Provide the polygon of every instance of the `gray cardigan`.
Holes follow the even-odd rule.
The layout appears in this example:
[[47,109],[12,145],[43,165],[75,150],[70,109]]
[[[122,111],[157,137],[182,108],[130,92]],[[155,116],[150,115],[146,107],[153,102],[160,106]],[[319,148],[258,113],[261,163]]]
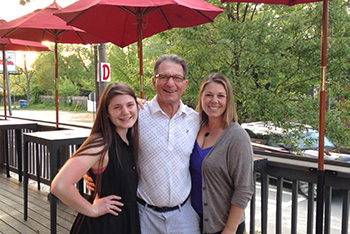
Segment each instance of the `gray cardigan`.
[[[202,165],[202,182],[203,214],[203,233],[215,233],[223,230],[226,224],[232,204],[244,209],[247,207],[248,203],[251,199],[254,191],[254,184],[253,175],[254,161],[253,152],[249,136],[243,128],[237,123],[232,122],[228,127],[221,135],[211,150],[204,159]],[[244,214],[241,221],[244,222]]]

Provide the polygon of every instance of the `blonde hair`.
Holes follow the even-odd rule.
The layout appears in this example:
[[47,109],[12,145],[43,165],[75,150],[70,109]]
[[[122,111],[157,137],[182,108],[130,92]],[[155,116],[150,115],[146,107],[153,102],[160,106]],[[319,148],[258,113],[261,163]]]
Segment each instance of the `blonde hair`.
[[223,128],[226,129],[231,122],[238,122],[238,115],[237,115],[232,86],[229,80],[226,76],[223,75],[218,73],[208,75],[206,78],[205,77],[201,85],[199,96],[198,109],[201,119],[201,125],[205,125],[208,121],[208,117],[206,113],[204,111],[202,107],[202,103],[201,98],[206,85],[213,82],[218,83],[223,85],[226,92],[227,103],[226,104],[226,109],[224,113],[223,114]]

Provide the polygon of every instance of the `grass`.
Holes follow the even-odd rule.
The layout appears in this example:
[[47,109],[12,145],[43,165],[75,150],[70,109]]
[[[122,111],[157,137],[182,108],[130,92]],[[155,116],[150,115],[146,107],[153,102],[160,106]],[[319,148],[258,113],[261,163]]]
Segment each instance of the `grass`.
[[[55,103],[49,102],[44,101],[44,102],[34,104],[30,103],[25,107],[21,109],[20,108],[20,104],[18,103],[13,103],[13,106],[16,106],[16,110],[56,110],[56,108]],[[59,106],[59,110],[66,111],[74,111],[75,108],[76,107],[66,103],[60,103]],[[78,112],[88,112],[86,109],[79,105],[78,106],[76,110]]]

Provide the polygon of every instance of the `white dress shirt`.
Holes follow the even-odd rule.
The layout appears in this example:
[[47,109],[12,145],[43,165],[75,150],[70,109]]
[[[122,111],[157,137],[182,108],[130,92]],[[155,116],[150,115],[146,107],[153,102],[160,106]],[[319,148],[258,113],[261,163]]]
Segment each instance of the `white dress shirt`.
[[140,140],[139,149],[139,159],[140,175],[138,189],[138,196],[149,204],[160,207],[164,206],[171,207],[176,206],[184,202],[190,193],[191,187],[191,180],[189,168],[190,157],[199,129],[200,118],[198,113],[181,102],[178,110],[174,116],[170,119],[160,107],[157,101],[157,96],[145,104],[143,109],[139,111]]

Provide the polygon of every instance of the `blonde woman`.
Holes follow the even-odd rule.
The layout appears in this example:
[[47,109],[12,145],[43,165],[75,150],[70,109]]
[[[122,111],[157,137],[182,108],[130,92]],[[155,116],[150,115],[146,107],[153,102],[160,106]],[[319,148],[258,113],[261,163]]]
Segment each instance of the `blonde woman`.
[[201,128],[198,134],[191,157],[190,166],[192,181],[192,188],[191,195],[192,205],[201,218],[201,229],[203,233],[236,233],[243,234],[245,228],[244,217],[244,210],[251,198],[254,190],[253,171],[253,152],[249,136],[239,124],[235,106],[231,83],[224,75],[218,74],[211,74],[203,80],[200,91],[198,110],[201,117]]

